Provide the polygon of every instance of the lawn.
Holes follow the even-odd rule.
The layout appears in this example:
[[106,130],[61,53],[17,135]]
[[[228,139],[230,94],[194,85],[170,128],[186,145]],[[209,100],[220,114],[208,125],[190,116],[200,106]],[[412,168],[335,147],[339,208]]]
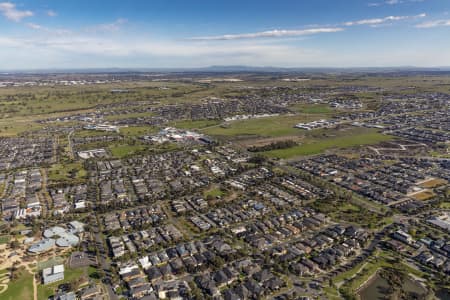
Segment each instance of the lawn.
[[338,300],[342,299],[339,295],[338,291],[335,288],[331,287],[327,287],[327,286],[323,288],[323,289],[326,294],[328,298],[326,299],[333,300]]
[[204,196],[205,198],[212,197],[214,198],[223,196],[226,193],[219,188],[215,188],[208,190],[204,192]]
[[78,138],[96,136],[116,136],[119,134],[116,132],[111,132],[95,130],[88,130],[82,129],[84,130],[79,130],[75,131],[74,137]]
[[324,115],[313,115],[297,114],[295,115],[286,115],[271,117],[260,118],[236,121],[229,122],[228,124],[221,126],[205,128],[202,132],[209,135],[222,136],[250,136],[273,137],[296,135],[299,135],[303,133],[301,130],[294,128],[297,123],[323,119]]
[[9,242],[10,240],[10,236],[8,235],[2,235],[4,236],[0,236],[0,244],[5,244]]
[[340,210],[347,213],[355,212],[359,212],[360,210],[361,209],[357,206],[353,204],[349,203],[345,203],[345,204],[341,206],[339,210]]
[[64,164],[55,164],[50,167],[48,171],[48,177],[51,181],[58,182],[74,180],[80,180],[84,179],[87,174],[86,170],[83,167],[81,163],[68,163]]
[[355,134],[351,134],[351,132],[346,136],[335,137],[320,139],[314,139],[309,143],[299,145],[291,148],[276,150],[265,152],[266,155],[273,157],[284,159],[292,158],[298,156],[302,156],[318,154],[330,149],[341,148],[347,148],[364,145],[375,144],[384,141],[392,140],[392,136],[384,135],[375,131],[367,131],[369,132]]
[[5,119],[0,121],[0,136],[3,137],[11,137],[16,136],[24,132],[29,131],[40,129],[44,126],[43,125],[24,118],[12,118],[10,119]]
[[105,119],[105,120],[112,121],[125,119],[138,118],[150,117],[154,115],[154,113],[150,112],[141,112],[143,113],[138,113],[122,114],[106,116]]
[[298,112],[308,114],[326,114],[333,113],[334,111],[329,105],[325,104],[297,104],[290,107],[290,108]]
[[97,280],[101,279],[97,268],[92,266],[89,266],[87,271],[88,275],[89,278],[92,279]]
[[326,214],[334,220],[339,222],[344,221],[349,223],[353,223],[366,228],[374,228],[382,225],[389,221],[380,214],[375,212],[373,213],[368,213],[372,206],[361,204],[361,205],[355,201],[356,197],[354,196],[350,201],[355,203],[352,203],[341,200],[333,200],[321,198],[318,199],[311,204],[312,207],[318,211]]
[[181,129],[199,129],[203,128],[217,125],[221,123],[221,121],[219,120],[184,120],[180,121],[172,122],[168,125]]
[[4,276],[5,274],[9,274],[9,270],[5,269],[1,269],[3,270],[0,270],[0,276]]
[[109,151],[110,150],[112,155],[117,158],[123,158],[146,150],[147,148],[146,146],[142,145],[113,145],[109,147]]
[[120,134],[124,135],[125,136],[140,136],[154,134],[159,131],[158,130],[156,127],[150,126],[132,126],[128,127],[121,127],[120,130]]
[[33,299],[33,275],[28,272],[23,268],[16,271],[18,276],[15,280],[9,282],[8,287],[6,291],[0,295],[0,299],[5,300]]
[[450,209],[450,202],[444,202],[440,204],[440,208],[445,209]]

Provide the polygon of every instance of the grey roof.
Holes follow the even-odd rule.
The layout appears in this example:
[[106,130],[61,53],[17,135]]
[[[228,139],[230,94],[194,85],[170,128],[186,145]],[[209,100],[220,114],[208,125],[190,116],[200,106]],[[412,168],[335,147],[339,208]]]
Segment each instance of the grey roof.
[[35,253],[38,253],[46,251],[52,248],[55,244],[55,240],[53,239],[49,239],[45,238],[47,239],[43,239],[31,245],[28,251]]

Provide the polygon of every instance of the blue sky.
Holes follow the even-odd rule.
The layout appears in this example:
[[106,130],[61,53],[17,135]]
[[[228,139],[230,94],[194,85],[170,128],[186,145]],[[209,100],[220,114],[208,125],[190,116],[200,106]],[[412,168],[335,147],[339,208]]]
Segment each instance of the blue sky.
[[12,0],[8,1],[0,0],[0,70],[21,69],[128,67],[132,68],[165,67],[201,67],[213,65],[234,65],[300,67],[319,67],[450,66],[450,0],[281,0],[275,1],[257,0],[134,0],[130,1],[108,0]]

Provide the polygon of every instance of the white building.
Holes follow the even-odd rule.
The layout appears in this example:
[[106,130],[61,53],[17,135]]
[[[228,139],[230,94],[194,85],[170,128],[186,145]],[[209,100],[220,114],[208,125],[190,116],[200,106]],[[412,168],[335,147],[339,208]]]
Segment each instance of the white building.
[[45,285],[52,283],[57,281],[64,280],[64,265],[55,265],[55,266],[48,268],[47,268],[42,271],[43,283]]

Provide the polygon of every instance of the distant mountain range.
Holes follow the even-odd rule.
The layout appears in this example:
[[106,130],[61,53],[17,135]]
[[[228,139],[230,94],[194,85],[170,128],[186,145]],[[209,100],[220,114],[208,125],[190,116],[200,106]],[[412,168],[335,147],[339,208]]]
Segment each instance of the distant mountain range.
[[234,66],[214,66],[195,68],[92,68],[74,69],[47,69],[25,70],[0,70],[0,75],[15,74],[34,74],[57,73],[137,73],[146,72],[177,73],[234,73],[238,72],[247,73],[390,73],[413,72],[450,72],[450,67],[418,67],[410,66],[388,67],[365,67],[349,68],[319,67],[315,68],[311,67],[304,68],[300,67],[287,68],[283,67],[265,67],[232,65]]

